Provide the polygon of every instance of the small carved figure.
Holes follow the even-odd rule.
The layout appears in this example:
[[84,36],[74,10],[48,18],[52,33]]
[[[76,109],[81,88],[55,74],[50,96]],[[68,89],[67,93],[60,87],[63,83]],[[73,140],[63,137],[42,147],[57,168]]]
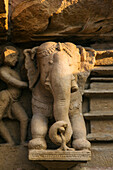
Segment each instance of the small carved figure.
[[10,46],[6,46],[3,53],[3,57],[1,59],[0,75],[0,79],[4,81],[7,85],[7,89],[5,90],[0,91],[0,133],[2,136],[7,142],[9,144],[13,145],[14,143],[14,142],[9,132],[2,119],[5,118],[14,119],[18,119],[16,120],[20,121],[21,140],[21,144],[24,144],[26,137],[27,127],[28,121],[28,117],[25,111],[21,105],[19,101],[19,98],[21,94],[21,88],[25,88],[27,87],[27,83],[22,81],[19,75],[12,67],[14,67],[17,62],[18,58],[18,52],[15,47]]
[[[56,122],[52,125],[49,131],[49,136],[54,144],[62,146],[58,149],[63,150],[84,149],[90,149],[90,142],[86,138],[86,130],[84,121],[81,110],[81,101],[82,95],[78,89],[77,78],[77,74],[83,71],[89,71],[94,66],[95,60],[95,51],[92,49],[86,49],[80,46],[78,47],[70,42],[62,43],[48,42],[43,44],[38,47],[34,47],[33,49],[28,49],[24,50],[25,57],[25,66],[27,70],[27,73],[29,81],[29,86],[32,90],[32,106],[33,116],[31,124],[32,138],[33,138],[29,143],[29,148],[36,149],[46,149],[47,147],[45,137],[47,133],[48,127],[48,118],[53,116]],[[73,148],[68,148],[66,145],[70,140],[72,136],[73,133],[73,140],[72,144]]]

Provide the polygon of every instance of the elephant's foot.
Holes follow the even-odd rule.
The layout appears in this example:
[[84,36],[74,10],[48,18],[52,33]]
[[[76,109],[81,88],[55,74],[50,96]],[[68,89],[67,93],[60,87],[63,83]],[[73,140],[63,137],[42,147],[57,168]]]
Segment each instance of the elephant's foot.
[[72,141],[74,142],[72,144],[76,151],[77,150],[90,149],[91,147],[91,145],[89,141],[85,139],[77,139]]
[[29,149],[34,149],[43,150],[41,149],[46,150],[47,146],[46,142],[44,138],[37,138],[30,140],[28,146]]

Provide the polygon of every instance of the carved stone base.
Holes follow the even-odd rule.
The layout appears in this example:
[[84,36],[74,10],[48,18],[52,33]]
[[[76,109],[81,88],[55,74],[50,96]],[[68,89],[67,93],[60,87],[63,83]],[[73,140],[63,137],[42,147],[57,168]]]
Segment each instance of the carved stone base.
[[36,161],[44,166],[49,169],[53,169],[55,170],[55,168],[58,169],[63,169],[61,168],[65,169],[70,168],[75,165],[79,163],[86,162],[90,160],[91,160],[91,152],[89,150],[75,151],[65,151],[49,150],[38,150],[30,149],[29,152],[29,160]]

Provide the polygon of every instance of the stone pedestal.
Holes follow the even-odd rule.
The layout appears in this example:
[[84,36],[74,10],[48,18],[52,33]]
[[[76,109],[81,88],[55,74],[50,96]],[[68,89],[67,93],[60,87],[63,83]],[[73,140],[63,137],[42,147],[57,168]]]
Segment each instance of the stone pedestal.
[[45,167],[52,170],[52,169],[56,170],[54,169],[58,169],[67,170],[65,169],[70,168],[75,165],[79,163],[86,162],[90,160],[91,160],[91,152],[89,150],[77,151],[65,151],[49,150],[36,150],[31,149],[30,151],[29,149],[29,160],[31,160],[35,162],[39,163]]

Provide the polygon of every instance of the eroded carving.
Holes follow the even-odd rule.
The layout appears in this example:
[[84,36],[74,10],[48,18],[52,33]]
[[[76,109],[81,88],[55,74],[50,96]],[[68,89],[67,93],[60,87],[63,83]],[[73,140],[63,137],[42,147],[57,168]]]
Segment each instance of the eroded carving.
[[[28,80],[29,78],[29,86],[32,90],[32,106],[33,116],[31,124],[32,138],[33,138],[29,143],[29,149],[46,149],[47,147],[45,137],[47,133],[48,129],[48,118],[53,116],[56,122],[52,125],[49,131],[49,136],[53,143],[60,146],[59,150],[71,150],[75,149],[79,150],[84,149],[90,149],[90,144],[86,138],[86,130],[84,120],[82,115],[81,104],[82,98],[81,91],[78,87],[78,80],[77,75],[83,72],[87,72],[94,66],[96,53],[95,50],[88,48],[84,48],[80,46],[77,46],[69,42],[63,43],[48,42],[43,44],[38,47],[34,47],[33,49],[28,49],[24,50],[25,58],[25,66],[27,70]],[[72,144],[73,148],[68,148],[66,145],[71,138],[73,134],[73,140]]]
[[14,141],[11,136],[8,130],[3,121],[3,118],[16,119],[20,122],[21,140],[21,144],[24,144],[26,138],[28,119],[28,117],[25,111],[19,101],[19,98],[21,94],[21,88],[25,88],[27,87],[27,83],[22,81],[18,73],[12,68],[16,65],[18,58],[18,52],[15,47],[9,46],[4,47],[3,56],[1,56],[0,65],[1,63],[0,72],[0,79],[6,83],[7,85],[7,89],[0,91],[0,133],[7,143],[13,145],[14,143]]

